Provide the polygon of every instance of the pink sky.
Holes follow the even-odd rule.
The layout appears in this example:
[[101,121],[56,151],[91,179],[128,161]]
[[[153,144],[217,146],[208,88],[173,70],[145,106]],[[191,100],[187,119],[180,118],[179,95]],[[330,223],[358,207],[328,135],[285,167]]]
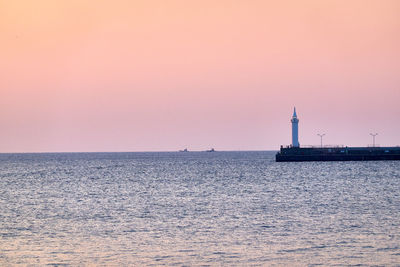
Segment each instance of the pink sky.
[[0,1],[0,152],[93,151],[158,151],[183,149],[202,150],[212,147],[219,150],[271,150],[290,143],[290,122],[293,106],[297,106],[301,145],[319,144],[317,133],[326,133],[323,143],[356,146],[364,146],[372,143],[371,132],[378,132],[377,143],[381,145],[400,145],[400,0],[276,1],[224,1],[174,1],[142,1],[26,0]]

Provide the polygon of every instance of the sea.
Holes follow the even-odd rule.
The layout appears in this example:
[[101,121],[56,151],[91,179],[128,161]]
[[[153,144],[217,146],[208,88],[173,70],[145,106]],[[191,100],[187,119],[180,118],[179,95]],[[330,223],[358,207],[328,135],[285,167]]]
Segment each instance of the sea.
[[338,162],[275,162],[273,151],[245,152],[216,152],[83,153],[0,154],[0,266],[265,266],[400,266],[400,161]]

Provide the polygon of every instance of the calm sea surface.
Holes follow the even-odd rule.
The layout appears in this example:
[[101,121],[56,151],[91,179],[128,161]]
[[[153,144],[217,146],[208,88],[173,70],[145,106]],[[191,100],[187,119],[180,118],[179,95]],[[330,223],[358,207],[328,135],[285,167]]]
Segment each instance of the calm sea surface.
[[190,152],[186,153],[87,153],[43,154],[0,154],[0,265],[103,265],[166,266],[297,265],[373,265],[400,266],[400,161],[275,163],[273,152]]

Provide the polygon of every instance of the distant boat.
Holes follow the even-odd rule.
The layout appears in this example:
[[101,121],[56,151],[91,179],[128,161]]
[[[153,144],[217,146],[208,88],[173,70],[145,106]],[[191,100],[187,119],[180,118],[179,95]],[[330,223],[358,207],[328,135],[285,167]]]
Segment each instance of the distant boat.
[[189,152],[187,148],[183,149],[185,150],[179,150],[179,152]]
[[209,149],[211,150],[206,150],[206,152],[215,152],[214,148]]

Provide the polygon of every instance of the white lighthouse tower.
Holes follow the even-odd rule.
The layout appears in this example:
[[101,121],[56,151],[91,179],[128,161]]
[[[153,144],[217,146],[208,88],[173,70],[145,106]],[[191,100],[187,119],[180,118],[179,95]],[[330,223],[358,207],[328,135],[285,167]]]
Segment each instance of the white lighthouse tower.
[[300,147],[300,145],[298,139],[298,125],[299,119],[297,118],[296,109],[294,106],[294,112],[291,120],[292,126],[292,146],[295,147]]

